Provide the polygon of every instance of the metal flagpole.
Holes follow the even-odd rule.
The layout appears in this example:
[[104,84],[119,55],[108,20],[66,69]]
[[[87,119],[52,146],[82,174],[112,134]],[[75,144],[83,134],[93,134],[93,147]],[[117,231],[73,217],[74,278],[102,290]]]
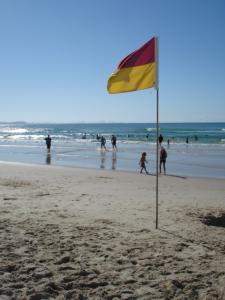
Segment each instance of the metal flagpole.
[[159,144],[158,140],[159,136],[159,91],[158,72],[159,61],[158,56],[158,46],[159,48],[158,41],[158,37],[156,37],[155,49],[156,61],[156,86],[155,84],[156,92],[156,132],[156,229],[158,229],[158,174],[159,156]]
[[159,91],[158,86],[156,92],[157,92],[156,99],[157,97],[156,102],[157,100],[156,107],[157,123],[156,134],[156,230],[158,227],[158,173],[159,155],[159,144],[158,140],[159,136]]

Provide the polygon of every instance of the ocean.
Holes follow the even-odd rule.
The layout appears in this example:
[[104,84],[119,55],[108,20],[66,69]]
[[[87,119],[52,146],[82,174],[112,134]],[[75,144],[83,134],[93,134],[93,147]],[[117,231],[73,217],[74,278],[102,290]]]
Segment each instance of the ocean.
[[[156,155],[156,125],[149,123],[115,123],[89,124],[85,123],[81,124],[41,124],[20,122],[10,123],[2,123],[0,125],[0,161],[15,162],[38,164],[61,165],[65,166],[94,168],[138,172],[139,168],[138,162],[142,152],[147,152],[147,158],[149,162],[147,167],[151,173],[155,173]],[[167,164],[167,175],[206,177],[217,178],[225,178],[225,123],[160,123],[160,133],[163,137],[163,144],[168,153]],[[52,147],[50,156],[47,152],[44,138],[49,134],[52,139]],[[117,143],[118,151],[112,151],[111,140],[111,134],[117,135]],[[101,150],[99,141],[97,135],[106,137],[106,151]]]

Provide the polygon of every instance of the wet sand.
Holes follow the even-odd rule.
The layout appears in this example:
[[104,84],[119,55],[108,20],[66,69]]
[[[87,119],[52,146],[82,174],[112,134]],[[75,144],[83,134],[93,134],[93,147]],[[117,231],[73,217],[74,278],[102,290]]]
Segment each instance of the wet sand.
[[0,165],[1,169],[0,180],[0,299],[28,299],[32,300],[43,299],[115,299],[203,299],[225,299],[225,181],[217,179],[185,178],[173,176],[159,176],[159,229],[155,230],[155,176],[150,176],[126,172],[43,166],[4,163]]

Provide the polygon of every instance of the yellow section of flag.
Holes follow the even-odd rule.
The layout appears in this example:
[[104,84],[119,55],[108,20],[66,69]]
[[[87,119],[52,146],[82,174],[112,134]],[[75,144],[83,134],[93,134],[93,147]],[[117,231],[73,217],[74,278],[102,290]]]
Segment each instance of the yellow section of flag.
[[125,68],[121,69],[114,73],[109,77],[108,82],[107,88],[109,93],[120,93],[133,91],[145,89],[150,88],[155,86],[155,73],[156,63],[152,63],[144,65],[133,67]]
[[157,38],[154,37],[150,40],[140,48],[127,56],[120,62],[117,70],[109,77],[108,82],[107,88],[109,93],[120,93],[133,91],[145,89],[150,88],[157,86],[157,65],[156,54]]

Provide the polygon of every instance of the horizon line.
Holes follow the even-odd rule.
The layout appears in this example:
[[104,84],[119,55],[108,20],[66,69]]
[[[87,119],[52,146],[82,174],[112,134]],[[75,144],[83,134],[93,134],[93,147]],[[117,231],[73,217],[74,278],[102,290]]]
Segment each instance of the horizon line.
[[[61,122],[57,121],[51,122],[37,121],[33,122],[29,121],[0,121],[0,124],[8,123],[9,124],[156,124],[156,122],[134,122],[110,121],[91,121],[93,122],[81,121]],[[183,121],[185,122],[177,121],[161,121],[163,122],[159,122],[159,124],[168,123],[166,124],[183,123],[189,123],[187,124],[194,123],[225,123],[225,121]]]

